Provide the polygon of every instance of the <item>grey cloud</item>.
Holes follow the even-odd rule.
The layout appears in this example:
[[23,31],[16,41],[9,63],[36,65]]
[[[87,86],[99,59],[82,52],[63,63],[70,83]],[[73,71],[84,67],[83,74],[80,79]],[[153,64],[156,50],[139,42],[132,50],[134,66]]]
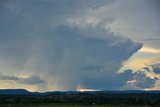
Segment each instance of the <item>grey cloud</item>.
[[27,78],[19,78],[18,82],[22,84],[35,85],[46,83],[45,81],[40,78],[40,77],[36,75],[33,75]]
[[11,80],[16,81],[20,79],[14,76],[4,75],[0,74],[0,80]]
[[150,73],[150,71],[149,67],[145,67],[142,69],[149,71]]
[[[92,29],[87,30],[89,31],[83,31],[82,33],[81,29],[77,28],[71,28],[67,26],[59,26],[61,27],[57,28],[54,34],[52,42],[52,49],[54,49],[54,51],[46,48],[45,47],[43,52],[48,52],[44,54],[47,56],[52,56],[53,59],[49,58],[47,65],[49,64],[53,64],[51,68],[50,67],[51,72],[50,73],[54,76],[58,75],[59,78],[56,79],[59,81],[59,86],[63,85],[62,88],[70,89],[74,89],[78,86],[75,85],[78,84],[82,85],[87,88],[106,89],[113,89],[119,87],[124,84],[111,79],[115,78],[119,79],[117,72],[118,70],[121,66],[122,61],[126,60],[135,52],[140,48],[141,48],[141,44],[132,42],[131,40],[125,38],[125,39],[117,36],[104,30],[100,29],[98,32],[98,28]],[[100,35],[105,37],[104,39],[98,38],[92,38],[92,35]],[[110,45],[114,43],[117,43],[117,45]],[[116,42],[120,40],[124,41],[122,42]]]
[[46,83],[46,82],[39,77],[40,76],[34,75],[33,75],[29,77],[25,78],[13,76],[8,75],[4,75],[0,74],[0,80],[2,81],[6,81],[7,80],[8,81],[9,80],[17,82],[21,84],[34,85],[36,85]]
[[[77,87],[80,86],[87,88],[102,89],[117,89],[123,87],[127,80],[130,80],[132,74],[130,70],[123,73],[117,73],[123,62],[125,61],[142,47],[141,43],[134,42],[131,40],[120,35],[117,35],[108,31],[104,28],[97,26],[95,28],[89,27],[82,29],[77,26],[72,26],[68,25],[65,19],[72,16],[83,13],[87,8],[90,8],[90,2],[84,0],[76,2],[74,1],[46,1],[42,0],[42,1],[36,0],[32,1],[22,0],[18,1],[9,1],[6,8],[4,10],[2,17],[0,17],[0,28],[2,29],[0,32],[0,60],[4,62],[8,68],[15,71],[20,69],[23,72],[30,74],[30,75],[37,74],[40,76],[33,76],[26,78],[18,78],[17,82],[24,84],[32,84],[51,83],[48,90],[76,90]],[[100,3],[98,7],[103,5],[106,3]],[[93,5],[98,4],[93,2],[92,6]],[[83,4],[85,4],[83,9]],[[30,68],[32,70],[27,70]],[[42,76],[44,80],[41,79]],[[18,71],[14,73],[18,73]]]
[[151,66],[153,70],[153,72],[157,73],[158,75],[160,72],[160,64],[158,63],[156,64],[151,65]]
[[152,72],[152,70],[155,74],[159,74],[160,72],[160,63],[154,63],[156,64],[152,64],[145,67],[142,69],[149,71],[147,72]]
[[145,88],[152,88],[154,86],[157,79],[158,78],[153,78],[155,79],[145,76],[147,75],[141,72],[137,72],[134,74],[134,78],[136,81],[136,86],[142,88],[142,89]]
[[[36,0],[32,1],[22,0],[17,0],[13,1],[9,0],[9,1],[3,3],[3,11],[0,13],[2,14],[0,18],[0,29],[1,29],[0,34],[1,35],[0,40],[1,50],[0,54],[3,61],[3,57],[9,63],[11,62],[12,64],[8,66],[11,66],[19,68],[20,64],[22,69],[24,67],[23,65],[27,62],[26,58],[30,57],[33,53],[32,54],[32,49],[31,47],[35,45],[35,42],[37,42],[37,39],[44,39],[45,36],[53,30],[55,26],[59,26],[59,24],[65,24],[66,18],[81,13],[92,4],[95,5],[99,6],[103,5],[108,1],[102,0],[82,0],[78,1],[70,0],[63,0],[59,1],[55,0],[52,1],[48,0]],[[17,64],[13,64],[15,59],[18,59]],[[13,58],[11,54],[16,53]]]
[[[130,76],[130,80],[127,82],[125,87],[123,88],[126,89],[132,89],[139,90],[140,89],[141,90],[151,88],[153,88],[155,84],[158,79],[158,78],[155,77],[155,78],[148,77],[144,71],[137,71],[135,72],[131,75]],[[130,70],[131,71],[133,72],[134,71]]]
[[127,83],[127,81],[131,80],[133,76],[132,71],[130,70],[126,70],[126,71],[121,73],[117,73],[113,72],[105,74],[107,75],[105,79],[104,78],[100,78],[99,77],[100,81],[98,80],[94,80],[93,83],[90,83],[89,81],[88,86],[93,87],[93,84],[97,84],[95,83],[100,84],[95,86],[97,88],[101,88],[103,91],[104,89],[111,90],[117,90],[124,89],[124,87]]
[[[127,83],[125,88],[128,89],[137,89],[135,90],[140,89],[150,89],[155,88],[155,86],[157,82],[158,81],[159,81],[160,65],[159,63],[155,63],[157,64],[147,65],[142,70],[138,71],[134,71],[134,73],[132,74],[130,79],[131,81]],[[132,69],[131,71],[133,72]],[[150,76],[151,75],[153,76]]]

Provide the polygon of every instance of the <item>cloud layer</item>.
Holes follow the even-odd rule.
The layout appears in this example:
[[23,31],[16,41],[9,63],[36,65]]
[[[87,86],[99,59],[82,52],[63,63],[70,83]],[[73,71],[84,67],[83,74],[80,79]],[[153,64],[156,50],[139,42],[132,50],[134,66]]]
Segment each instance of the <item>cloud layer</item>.
[[[82,88],[102,90],[107,89],[121,89],[126,86],[127,82],[132,81],[134,77],[139,81],[139,76],[134,76],[132,70],[119,73],[118,72],[124,62],[142,47],[142,43],[135,42],[120,34],[113,33],[111,29],[109,28],[111,23],[115,22],[114,15],[101,15],[110,12],[113,4],[117,3],[116,1],[108,0],[83,0],[79,1],[69,0],[54,1],[46,0],[36,0],[32,1],[22,0],[16,0],[14,1],[8,0],[4,2],[0,13],[0,72],[6,75],[0,75],[1,81],[8,80],[18,81],[17,87],[21,84],[31,86],[27,89],[31,89],[32,85],[36,85],[40,87],[34,89],[39,91],[50,90],[75,90],[78,88]],[[28,78],[19,78],[19,75],[24,76],[28,76]],[[46,84],[44,89],[38,84]],[[11,73],[18,76],[6,76]],[[145,85],[140,87],[144,88],[150,87]],[[148,83],[149,79],[145,78],[144,80]],[[137,87],[142,84],[140,82]],[[146,77],[146,75],[142,76]]]
[[40,76],[34,75],[27,77],[19,77],[7,75],[4,75],[0,74],[0,80],[9,81],[13,81],[23,84],[28,84],[33,85],[42,84],[46,82],[39,77]]

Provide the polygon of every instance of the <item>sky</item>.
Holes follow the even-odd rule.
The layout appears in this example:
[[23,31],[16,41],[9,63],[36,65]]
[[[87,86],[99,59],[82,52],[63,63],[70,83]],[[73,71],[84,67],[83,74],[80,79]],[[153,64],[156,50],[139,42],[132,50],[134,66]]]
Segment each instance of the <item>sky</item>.
[[42,92],[47,91],[59,91],[78,90],[76,91],[95,90],[160,90],[160,11],[160,0],[0,0],[0,89],[25,89],[31,91],[38,91]]

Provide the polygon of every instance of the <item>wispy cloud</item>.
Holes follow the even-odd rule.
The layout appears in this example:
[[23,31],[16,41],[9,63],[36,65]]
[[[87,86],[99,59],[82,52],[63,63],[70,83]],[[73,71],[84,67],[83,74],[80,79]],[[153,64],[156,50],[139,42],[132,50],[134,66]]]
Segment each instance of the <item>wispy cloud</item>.
[[16,76],[6,75],[0,74],[0,80],[3,81],[13,81],[17,82],[21,84],[35,85],[46,83],[46,82],[39,77],[40,76],[34,75],[26,77],[20,77]]
[[156,49],[147,47],[144,47],[140,49],[139,52],[145,53],[149,53],[160,54],[160,49]]

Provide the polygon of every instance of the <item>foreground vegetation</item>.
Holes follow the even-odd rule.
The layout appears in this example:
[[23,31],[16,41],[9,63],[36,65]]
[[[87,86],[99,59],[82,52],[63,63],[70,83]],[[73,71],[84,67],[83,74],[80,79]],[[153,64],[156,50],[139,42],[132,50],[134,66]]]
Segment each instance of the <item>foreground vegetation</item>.
[[[0,107],[135,107],[135,105],[109,105],[105,104],[101,105],[89,105],[75,104],[53,104],[47,103],[49,104],[1,104]],[[136,107],[150,107],[148,106],[143,105],[145,106],[140,105],[142,106],[138,105],[140,106],[136,105]]]
[[84,106],[93,107],[117,107],[121,106],[126,107],[132,107],[132,105],[142,105],[139,107],[160,107],[160,92],[150,91],[152,92],[144,91],[135,91],[131,92],[129,91],[125,92],[117,91],[106,91],[86,92],[78,92],[72,91],[74,92],[57,92],[37,93],[30,93],[28,92],[24,94],[0,94],[0,107],[86,107]]

